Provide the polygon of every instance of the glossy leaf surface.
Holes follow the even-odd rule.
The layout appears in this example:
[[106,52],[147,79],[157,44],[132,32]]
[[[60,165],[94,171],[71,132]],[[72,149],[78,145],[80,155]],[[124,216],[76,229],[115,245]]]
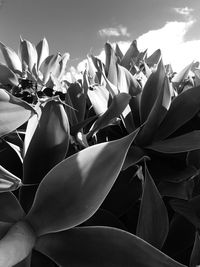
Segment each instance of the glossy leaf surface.
[[104,266],[115,267],[123,267],[121,266],[131,267],[135,266],[140,267],[185,267],[185,266],[175,261],[152,246],[141,239],[127,232],[113,228],[105,227],[82,227],[68,230],[68,231],[41,236],[36,245],[36,249],[53,259],[58,264],[64,267],[70,266],[73,267],[100,267]]
[[64,160],[53,168],[45,177],[40,184],[35,197],[33,205],[27,216],[27,220],[31,223],[36,232],[40,235],[46,233],[59,231],[73,227],[81,223],[91,217],[100,206],[113,185],[121,169],[128,149],[138,132],[138,130],[121,139],[115,141],[103,143],[89,147],[79,152]]

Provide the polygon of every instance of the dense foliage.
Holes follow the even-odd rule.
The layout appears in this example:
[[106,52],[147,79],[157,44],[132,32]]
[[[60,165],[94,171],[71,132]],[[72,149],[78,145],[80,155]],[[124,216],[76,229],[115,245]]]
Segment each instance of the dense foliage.
[[19,54],[0,42],[0,48],[6,64],[0,64],[0,203],[0,266],[35,267],[45,266],[130,267],[134,266],[141,267],[176,267],[187,266],[194,267],[200,264],[200,239],[199,232],[200,186],[199,181],[200,159],[200,70],[197,63],[193,62],[178,73],[174,73],[170,65],[164,66],[160,49],[148,57],[146,51],[140,53],[134,40],[124,56],[118,45],[105,44],[106,59],[104,63],[91,54],[87,59],[88,63],[80,79],[67,80],[66,71],[69,54],[49,55],[49,47],[45,38],[35,46],[29,41],[20,39]]

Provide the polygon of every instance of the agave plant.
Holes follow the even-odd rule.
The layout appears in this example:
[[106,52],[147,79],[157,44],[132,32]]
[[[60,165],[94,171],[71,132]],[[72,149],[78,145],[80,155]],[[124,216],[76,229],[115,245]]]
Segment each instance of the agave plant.
[[55,91],[66,92],[65,84],[63,81],[63,76],[66,71],[66,65],[69,58],[69,53],[65,53],[62,55],[59,53],[55,55],[49,55],[49,46],[47,41],[45,38],[39,42],[36,46],[29,41],[20,38],[19,55],[12,49],[8,47],[2,43],[0,43],[0,48],[5,60],[6,65],[0,63],[0,82],[5,88],[9,90],[15,95],[28,98],[29,97],[29,102],[33,101],[33,97],[38,91],[42,92],[45,88],[49,88],[52,93],[54,88]]

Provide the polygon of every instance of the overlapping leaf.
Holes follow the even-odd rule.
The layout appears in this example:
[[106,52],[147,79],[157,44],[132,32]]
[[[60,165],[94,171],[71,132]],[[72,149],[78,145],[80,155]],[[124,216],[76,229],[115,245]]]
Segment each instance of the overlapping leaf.
[[45,177],[40,184],[35,197],[33,205],[26,218],[31,223],[38,235],[68,229],[81,223],[93,215],[96,210],[98,209],[113,185],[121,169],[128,149],[138,132],[138,130],[119,140],[103,143],[89,147],[66,159],[54,167]]
[[136,232],[138,236],[154,246],[160,249],[163,245],[167,236],[169,228],[168,214],[165,205],[153,180],[146,166],[145,167],[145,180],[142,197],[141,202],[140,210],[137,227],[137,231]]
[[6,63],[8,67],[9,68],[15,73],[21,73],[22,69],[21,61],[20,60],[18,56],[13,49],[12,49],[8,47],[2,43],[0,41],[0,48],[4,57]]
[[44,39],[39,42],[36,47],[38,57],[37,64],[37,65],[38,70],[41,64],[49,55],[49,46],[47,41],[45,37]]
[[100,267],[104,266],[115,267],[119,267],[123,266],[130,267],[136,266],[145,267],[187,267],[177,262],[141,239],[127,232],[118,229],[106,227],[83,227],[81,228],[76,228],[63,232],[41,236],[36,245],[36,249],[51,258],[58,264],[65,267],[69,266],[74,267],[84,266],[82,267]]
[[128,104],[131,97],[129,94],[125,93],[120,93],[113,98],[111,103],[106,112],[101,115],[96,121],[93,125],[89,133],[89,136],[91,136],[96,132],[101,129],[105,127],[115,118],[120,116]]
[[169,136],[188,121],[199,111],[200,107],[200,86],[189,89],[179,95],[173,100],[167,113],[163,121],[157,131],[155,138],[157,140],[161,140],[166,138]]
[[11,222],[11,223],[15,222],[19,220],[24,216],[24,212],[19,203],[16,197],[10,192],[3,192],[5,193],[0,193],[0,202],[1,208],[0,217],[0,221],[7,222]]
[[191,255],[190,261],[190,265],[188,266],[193,267],[199,266],[200,262],[200,252],[199,254],[200,248],[200,238],[199,233],[197,230],[195,237],[195,239],[193,249]]
[[15,73],[5,65],[0,63],[0,80],[1,84],[6,85],[18,86],[19,84],[19,82],[17,77]]
[[35,113],[35,111],[30,105],[23,101],[15,97],[4,90],[0,88],[0,136],[6,135],[7,134],[15,130],[24,123],[31,117],[31,115]]
[[163,153],[180,153],[200,149],[200,131],[198,130],[196,130],[180,136],[168,139],[161,141],[155,142],[151,145],[147,146],[147,148]]

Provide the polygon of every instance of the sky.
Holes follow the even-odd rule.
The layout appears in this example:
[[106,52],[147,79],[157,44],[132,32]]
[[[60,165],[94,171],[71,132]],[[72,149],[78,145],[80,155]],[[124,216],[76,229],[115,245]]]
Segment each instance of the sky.
[[[133,40],[137,40],[139,50],[143,51],[147,48],[149,55],[159,48],[162,50],[163,59],[165,64],[171,63],[174,70],[177,71],[183,68],[194,60],[200,60],[200,0],[194,0],[99,0],[101,1],[90,0],[0,0],[0,41],[16,51],[18,50],[20,36],[36,44],[45,37],[48,41],[51,53],[53,54],[58,52],[62,53],[66,52],[70,53],[70,58],[69,67],[73,66],[81,71],[84,66],[84,60],[89,53],[103,58],[103,48],[106,41],[113,43],[118,42],[124,53]],[[0,60],[3,60],[0,54]]]

